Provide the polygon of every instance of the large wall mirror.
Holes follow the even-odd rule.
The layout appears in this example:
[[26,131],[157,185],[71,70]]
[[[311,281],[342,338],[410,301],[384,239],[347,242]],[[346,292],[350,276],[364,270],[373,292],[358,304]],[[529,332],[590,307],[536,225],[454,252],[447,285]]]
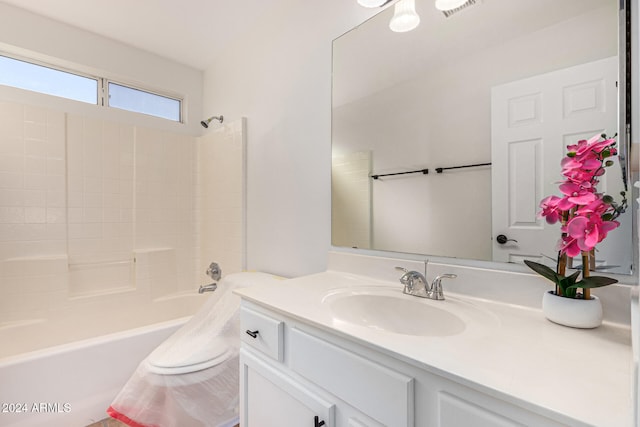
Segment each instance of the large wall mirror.
[[[559,193],[560,163],[568,145],[601,133],[616,135],[621,149],[627,146],[620,116],[626,106],[624,70],[625,42],[620,43],[619,26],[624,24],[624,11],[619,11],[619,0],[480,0],[447,17],[428,0],[415,1],[421,23],[413,32],[395,33],[388,28],[394,7],[389,7],[333,42],[332,142],[332,245],[338,246],[497,262],[519,263],[524,259],[538,259],[551,265],[555,262],[559,225],[550,226],[536,216],[541,198]],[[631,207],[619,219],[622,225],[597,247],[596,269],[619,274],[630,274],[633,261]],[[599,188],[620,201],[626,162],[622,160],[607,169]]]

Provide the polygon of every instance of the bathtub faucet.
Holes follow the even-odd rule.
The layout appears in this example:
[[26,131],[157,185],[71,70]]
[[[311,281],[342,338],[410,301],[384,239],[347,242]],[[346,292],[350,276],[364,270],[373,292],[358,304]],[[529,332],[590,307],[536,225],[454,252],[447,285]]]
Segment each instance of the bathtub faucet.
[[[220,266],[215,262],[211,262],[205,273],[215,281],[217,281],[220,279],[222,274]],[[216,290],[218,284],[214,283],[204,286],[200,285],[198,292],[201,294],[205,292],[211,292]]]
[[215,283],[210,284],[205,286],[200,285],[198,292],[199,294],[203,294],[205,292],[211,292],[216,290],[217,286],[217,284]]

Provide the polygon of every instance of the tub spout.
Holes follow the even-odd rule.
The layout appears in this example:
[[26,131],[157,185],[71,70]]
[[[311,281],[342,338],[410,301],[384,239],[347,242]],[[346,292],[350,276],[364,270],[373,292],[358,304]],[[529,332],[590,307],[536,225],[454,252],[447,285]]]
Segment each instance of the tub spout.
[[201,285],[199,288],[198,293],[202,294],[205,292],[211,292],[216,290],[217,286],[217,284],[215,283],[214,283],[204,286]]

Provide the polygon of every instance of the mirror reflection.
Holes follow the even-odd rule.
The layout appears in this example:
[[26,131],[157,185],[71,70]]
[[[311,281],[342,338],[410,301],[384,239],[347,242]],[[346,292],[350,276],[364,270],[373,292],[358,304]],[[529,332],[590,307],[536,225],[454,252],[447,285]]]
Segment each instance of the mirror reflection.
[[[618,2],[614,0],[477,0],[474,4],[448,16],[435,9],[431,0],[418,0],[415,6],[421,22],[413,31],[398,33],[389,29],[394,7],[388,8],[333,42],[332,146],[332,245],[508,263],[531,259],[553,264],[560,232],[558,225],[550,226],[537,217],[539,200],[548,195],[559,194],[560,164],[567,145],[600,133],[618,134]],[[621,224],[598,248],[596,267],[608,272],[629,274],[632,262],[631,210],[619,218]],[[598,189],[618,198],[623,186],[619,164],[608,168]]]

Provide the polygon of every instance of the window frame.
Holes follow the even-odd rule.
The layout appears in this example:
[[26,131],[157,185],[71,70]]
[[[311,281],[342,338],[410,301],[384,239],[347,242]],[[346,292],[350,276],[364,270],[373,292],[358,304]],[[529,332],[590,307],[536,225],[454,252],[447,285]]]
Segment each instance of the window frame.
[[8,59],[29,65],[42,68],[46,68],[50,70],[94,81],[96,82],[96,89],[97,93],[95,95],[96,103],[84,101],[77,99],[59,95],[37,90],[29,89],[18,86],[6,85],[0,84],[0,85],[28,91],[32,92],[65,99],[90,105],[99,105],[101,98],[101,77],[87,73],[86,73],[60,66],[55,65],[34,59],[17,56],[0,51],[0,56]]
[[[122,81],[103,78],[102,81],[102,105],[107,107],[116,109],[159,118],[173,122],[180,123],[184,123],[183,119],[184,105],[184,98],[175,95],[171,95],[166,92],[160,92],[155,90],[151,90],[138,86],[127,83],[123,83]],[[168,118],[147,113],[129,110],[118,107],[114,107],[110,105],[109,85],[111,84],[157,96],[178,102],[179,105],[178,110],[178,120],[168,119]]]
[[[29,65],[48,68],[52,70],[61,72],[97,81],[96,89],[97,91],[96,104],[62,96],[16,86],[6,85],[0,85],[54,97],[88,105],[93,105],[145,116],[163,120],[173,123],[185,124],[185,97],[168,91],[153,89],[134,83],[130,83],[125,80],[114,79],[95,73],[85,72],[69,67],[61,66],[29,57],[13,54],[6,51],[0,50],[0,56],[13,60],[22,62]],[[152,114],[124,109],[117,107],[113,107],[109,105],[109,95],[108,91],[109,83],[112,83],[127,88],[147,93],[179,102],[178,120],[175,120]]]

